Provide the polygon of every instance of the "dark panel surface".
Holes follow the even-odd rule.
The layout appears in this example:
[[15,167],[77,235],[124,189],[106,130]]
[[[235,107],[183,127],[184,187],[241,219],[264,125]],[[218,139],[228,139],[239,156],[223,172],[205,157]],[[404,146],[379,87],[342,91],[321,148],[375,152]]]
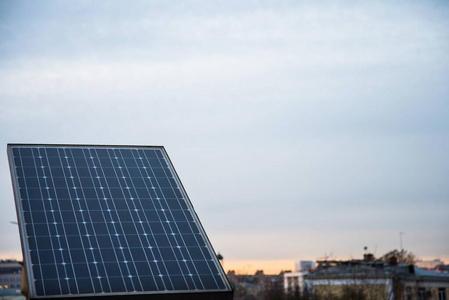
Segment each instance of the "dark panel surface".
[[9,145],[8,149],[22,239],[22,243],[32,297],[65,297],[124,294],[128,295],[161,294],[189,293],[193,295],[214,292],[221,293],[230,291],[229,285],[189,200],[163,147],[16,145]]

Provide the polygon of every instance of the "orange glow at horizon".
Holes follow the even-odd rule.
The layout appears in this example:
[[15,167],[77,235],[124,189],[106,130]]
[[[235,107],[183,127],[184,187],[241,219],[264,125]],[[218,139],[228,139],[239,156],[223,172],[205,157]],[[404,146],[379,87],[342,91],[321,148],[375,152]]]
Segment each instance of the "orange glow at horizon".
[[[294,272],[295,262],[300,260],[291,259],[289,260],[237,260],[233,261],[224,259],[222,263],[223,268],[226,273],[231,270],[235,271],[236,275],[253,275],[259,270],[263,270],[264,274],[276,275],[283,271],[290,270]],[[19,261],[23,260],[21,252],[13,251],[9,252],[0,252],[0,260],[6,260],[11,259]],[[449,256],[443,256],[438,258],[443,261],[443,264],[449,264]],[[420,260],[429,261],[436,259],[430,256],[428,257],[419,257]],[[352,258],[340,258],[339,260],[348,260]],[[314,259],[304,259],[307,260],[316,260]]]
[[282,271],[289,270],[294,271],[294,266],[295,260],[262,260],[248,261],[250,260],[242,261],[226,261],[226,259],[223,263],[223,268],[226,273],[231,270],[234,270],[237,275],[250,275],[255,274],[257,270],[263,270],[265,274],[278,274]]
[[14,260],[21,261],[23,260],[21,252],[0,252],[0,260],[6,260],[10,259]]

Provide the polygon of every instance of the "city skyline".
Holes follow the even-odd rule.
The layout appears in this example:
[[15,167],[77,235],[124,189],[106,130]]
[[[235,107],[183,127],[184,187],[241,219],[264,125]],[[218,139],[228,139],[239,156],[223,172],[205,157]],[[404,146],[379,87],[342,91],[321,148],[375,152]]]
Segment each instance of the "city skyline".
[[312,260],[326,256],[346,259],[363,257],[365,246],[377,256],[402,247],[420,258],[449,260],[449,189],[447,185],[449,165],[449,18],[449,5],[446,1],[404,2],[373,1],[369,3],[318,1],[244,2],[176,2],[136,1],[131,4],[120,1],[101,2],[1,1],[0,9],[0,143],[4,149],[0,159],[1,235],[0,258],[20,258],[20,242],[15,222],[16,215],[6,150],[7,143],[138,145],[164,145],[215,250],[225,257],[225,265],[243,268],[264,261],[269,269],[299,260]]

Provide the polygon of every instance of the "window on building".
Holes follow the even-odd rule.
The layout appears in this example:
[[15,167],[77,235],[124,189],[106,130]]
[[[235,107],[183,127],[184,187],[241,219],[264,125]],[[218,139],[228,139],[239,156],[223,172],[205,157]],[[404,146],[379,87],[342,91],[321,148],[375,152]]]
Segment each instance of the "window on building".
[[418,288],[418,300],[426,300],[425,293],[425,288]]
[[444,288],[439,288],[438,291],[439,300],[446,300],[446,289]]
[[411,287],[406,287],[405,298],[405,300],[412,300],[413,298],[412,291]]

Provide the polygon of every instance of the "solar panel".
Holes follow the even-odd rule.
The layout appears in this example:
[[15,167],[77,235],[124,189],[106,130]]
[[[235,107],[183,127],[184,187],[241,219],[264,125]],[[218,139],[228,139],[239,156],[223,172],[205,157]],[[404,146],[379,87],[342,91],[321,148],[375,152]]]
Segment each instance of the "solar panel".
[[30,298],[81,298],[102,296],[154,298],[173,299],[183,296],[193,299],[232,299],[232,290],[201,224],[164,148],[153,146],[32,145],[20,144],[8,144],[8,151],[19,223],[24,261]]

